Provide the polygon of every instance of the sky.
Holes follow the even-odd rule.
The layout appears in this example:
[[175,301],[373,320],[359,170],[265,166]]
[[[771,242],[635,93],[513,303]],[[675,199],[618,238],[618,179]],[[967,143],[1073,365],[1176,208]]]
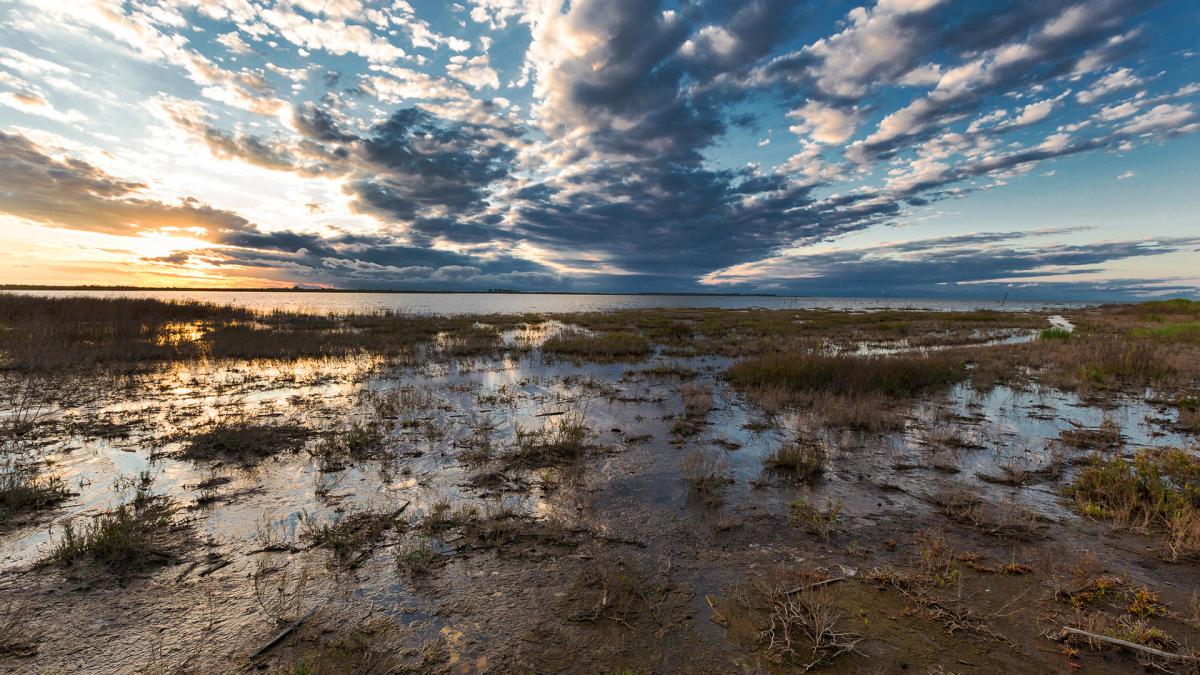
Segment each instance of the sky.
[[102,285],[636,292],[716,292],[848,296],[1081,299],[1198,295],[1200,280],[1200,5],[1193,0],[938,0],[697,2],[630,0],[0,0],[0,284]]

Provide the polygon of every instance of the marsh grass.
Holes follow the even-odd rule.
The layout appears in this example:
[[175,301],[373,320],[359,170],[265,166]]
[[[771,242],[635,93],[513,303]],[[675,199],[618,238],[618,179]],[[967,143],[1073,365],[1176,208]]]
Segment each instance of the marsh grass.
[[1098,455],[1093,457],[1092,463],[1077,475],[1069,490],[1081,512],[1087,516],[1112,520],[1123,526],[1163,532],[1165,545],[1172,559],[1193,558],[1200,556],[1200,459],[1188,451],[1174,448],[1139,450],[1131,463],[1121,457],[1105,458]]
[[830,453],[827,444],[821,440],[800,436],[782,445],[763,458],[763,463],[770,468],[791,473],[799,480],[811,480],[819,476],[824,472],[830,457]]
[[694,490],[708,501],[714,501],[719,502],[718,496],[721,490],[727,485],[734,482],[732,476],[732,467],[729,461],[722,452],[708,448],[702,448],[685,456],[681,463],[682,479]]
[[681,437],[692,436],[699,432],[707,423],[708,415],[714,407],[714,400],[710,386],[690,382],[684,384],[681,390],[681,400],[683,408],[683,414],[677,417],[672,427],[672,433]]
[[841,656],[855,651],[862,636],[845,630],[844,610],[839,606],[839,590],[833,585],[815,585],[828,580],[824,573],[780,565],[768,569],[763,573],[726,588],[719,603],[709,598],[716,622],[752,641],[769,663],[798,668],[804,672],[830,664]]
[[560,415],[547,418],[540,428],[528,429],[515,424],[515,443],[507,457],[509,461],[528,468],[542,468],[571,461],[581,456],[587,447],[587,442],[591,432],[585,412],[578,409],[571,409]]
[[317,523],[309,515],[301,519],[302,537],[316,547],[328,550],[332,554],[334,563],[339,566],[358,567],[384,539],[385,535],[392,531],[402,532],[409,523],[399,517],[404,509],[385,512],[369,510],[358,510],[340,514],[331,522]]
[[70,498],[73,494],[62,477],[57,475],[38,473],[38,465],[22,461],[19,457],[6,453],[0,453],[0,526],[4,525],[16,516],[24,513],[50,508]]
[[399,672],[405,672],[410,669],[400,667],[399,662],[388,651],[389,640],[383,636],[384,630],[369,625],[335,632],[332,636],[321,635],[317,640],[304,640],[300,653],[282,666],[271,671],[283,675],[339,675],[350,673],[357,675],[382,675]]
[[596,335],[591,335],[578,331],[564,331],[545,340],[541,347],[542,353],[592,359],[611,359],[641,357],[651,353],[651,345],[647,338],[639,334],[626,331],[607,332]]
[[795,525],[803,526],[811,534],[816,535],[823,539],[828,539],[836,528],[841,513],[844,507],[844,502],[839,498],[826,498],[824,504],[819,505],[804,498],[798,498],[792,501],[789,505],[790,514],[789,519]]
[[10,455],[0,455],[0,525],[4,525],[7,521],[20,514],[53,507],[71,497],[72,493],[67,487],[65,480],[55,474],[39,474],[36,466]]
[[711,388],[696,383],[688,383],[683,386],[681,393],[684,415],[690,418],[701,419],[707,416],[715,406]]
[[727,370],[727,378],[740,388],[777,388],[793,393],[819,392],[846,396],[880,394],[890,396],[910,396],[959,382],[967,376],[962,358],[944,354],[888,356],[868,356],[834,355],[811,352],[775,354],[749,358],[735,364]]
[[799,413],[809,426],[841,428],[880,433],[900,431],[905,430],[905,415],[910,406],[907,402],[898,400],[894,397],[879,393],[845,395],[828,392],[790,392],[775,388],[750,390],[747,397],[770,414],[790,405]]
[[1042,330],[1038,335],[1039,339],[1044,340],[1069,340],[1072,335],[1072,331],[1066,328],[1056,326]]
[[186,438],[181,454],[184,459],[199,461],[226,460],[248,465],[283,452],[295,452],[303,447],[311,432],[300,424],[292,423],[260,422],[241,411],[230,413],[223,413],[200,425],[199,429]]
[[102,564],[115,571],[124,571],[170,560],[172,556],[167,549],[167,536],[174,525],[175,504],[169,497],[150,493],[151,480],[144,474],[133,498],[120,504],[114,509],[85,519],[77,518],[64,523],[60,537],[45,562],[68,564],[81,559],[89,559]]
[[497,328],[487,325],[477,324],[465,327],[453,332],[440,335],[439,346],[442,353],[453,357],[472,356],[490,354],[500,350],[502,346],[501,336]]
[[1135,329],[1132,334],[1136,337],[1146,337],[1166,342],[1184,342],[1200,344],[1200,321],[1185,322],[1170,324],[1162,326],[1141,328]]
[[31,614],[29,605],[16,602],[6,602],[0,608],[0,657],[26,657],[31,656],[37,652],[38,637],[36,632],[28,622]]
[[396,562],[397,570],[407,577],[427,576],[444,562],[444,558],[433,546],[429,538],[424,536],[412,536],[402,543],[396,554]]
[[957,522],[966,524],[992,536],[1024,540],[1031,539],[1041,535],[1043,529],[1036,513],[1020,506],[1009,498],[999,503],[991,503],[963,488],[944,490],[934,496],[932,500],[946,516]]
[[536,315],[495,315],[474,317],[420,316],[386,312],[354,314],[318,315],[284,311],[258,312],[227,305],[131,298],[49,297],[0,293],[0,345],[0,367],[24,371],[60,371],[102,365],[119,369],[137,369],[156,361],[184,361],[203,358],[238,359],[295,359],[305,357],[349,356],[363,352],[395,356],[410,355],[425,345],[435,344],[440,336],[451,344],[450,352],[475,353],[496,348],[498,331],[543,321]]
[[1119,424],[1110,419],[1104,419],[1098,427],[1094,428],[1081,427],[1077,426],[1062,430],[1059,435],[1058,441],[1065,446],[1076,449],[1101,450],[1109,450],[1119,448],[1124,444],[1125,439]]
[[621,310],[608,312],[571,314],[558,317],[564,322],[598,332],[636,330],[670,354],[714,354],[737,357],[796,349],[802,345],[828,341],[847,346],[870,340],[896,340],[910,336],[939,335],[939,342],[949,343],[974,340],[978,332],[1036,328],[1045,324],[1044,317],[1030,313],[981,311],[967,312],[933,312],[902,310],[884,310],[862,314],[831,310],[771,310],[759,309],[732,311],[713,308],[658,308],[651,310]]
[[323,472],[330,473],[343,470],[349,462],[360,462],[375,459],[380,459],[386,456],[390,440],[387,425],[376,421],[361,422],[356,420],[344,426],[327,431],[311,451],[313,456],[317,459]]

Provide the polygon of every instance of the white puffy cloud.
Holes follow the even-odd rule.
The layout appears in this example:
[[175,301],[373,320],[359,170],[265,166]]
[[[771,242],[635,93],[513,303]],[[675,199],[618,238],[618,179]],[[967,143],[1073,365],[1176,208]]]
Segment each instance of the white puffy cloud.
[[1130,123],[1121,128],[1121,132],[1132,135],[1150,133],[1184,133],[1196,131],[1200,124],[1194,121],[1197,117],[1189,104],[1168,104],[1164,103],[1155,106],[1134,118]]
[[807,136],[818,143],[831,144],[841,144],[852,136],[857,126],[858,116],[856,110],[846,110],[810,100],[803,106],[788,113],[789,118],[799,120],[798,124],[789,127],[790,131],[801,136]]
[[489,57],[485,53],[477,56],[469,58],[461,55],[452,57],[451,62],[446,66],[449,74],[476,89],[487,87],[494,89],[499,88],[499,79],[497,71],[490,66]]
[[1130,68],[1120,68],[1096,80],[1092,86],[1076,95],[1077,100],[1081,103],[1088,104],[1110,93],[1123,89],[1142,85],[1142,80],[1134,74]]

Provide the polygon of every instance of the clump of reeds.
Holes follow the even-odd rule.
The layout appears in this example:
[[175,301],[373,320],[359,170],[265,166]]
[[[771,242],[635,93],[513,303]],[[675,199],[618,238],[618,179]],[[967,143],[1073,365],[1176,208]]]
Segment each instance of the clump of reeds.
[[733,365],[727,372],[727,377],[736,385],[748,388],[778,388],[791,392],[825,392],[842,395],[883,394],[893,396],[912,395],[961,381],[966,377],[965,362],[960,358],[945,354],[886,356],[833,355],[814,352],[778,353],[749,358]]
[[819,476],[824,472],[830,455],[827,444],[821,440],[801,436],[781,445],[763,459],[765,465],[774,469],[790,472],[800,479],[805,480],[810,480]]
[[1084,515],[1113,520],[1125,526],[1164,532],[1166,546],[1172,558],[1192,558],[1200,555],[1200,458],[1185,450],[1174,448],[1140,450],[1131,463],[1121,457],[1106,458],[1098,455],[1076,478],[1069,489]]
[[243,464],[251,464],[280,453],[299,450],[312,433],[301,425],[293,423],[261,422],[250,416],[243,409],[235,412],[225,412],[208,420],[185,440],[181,455],[186,459],[203,461],[220,460],[234,461]]
[[20,457],[0,451],[0,526],[16,515],[26,512],[49,508],[69,498],[72,494],[62,477],[55,475],[38,474],[37,465],[22,461]]
[[650,353],[651,347],[649,340],[640,334],[624,331],[615,331],[592,335],[579,331],[565,331],[559,334],[546,339],[541,348],[543,353],[586,358],[623,358],[643,356]]
[[151,480],[148,474],[143,474],[132,499],[123,502],[113,509],[85,519],[75,519],[64,523],[62,534],[48,557],[48,562],[69,563],[81,559],[90,559],[114,569],[121,570],[169,560],[170,556],[164,550],[165,539],[172,527],[175,510],[174,502],[168,497],[151,493]]

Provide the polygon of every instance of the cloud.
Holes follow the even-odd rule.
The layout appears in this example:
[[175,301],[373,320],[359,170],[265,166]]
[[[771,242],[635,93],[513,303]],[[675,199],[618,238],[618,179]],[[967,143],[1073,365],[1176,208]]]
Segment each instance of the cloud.
[[[173,205],[142,196],[147,185],[119,179],[91,164],[68,156],[58,160],[24,136],[0,132],[0,180],[7,188],[0,192],[0,213],[54,227],[128,237],[173,233],[183,234],[206,246],[151,259],[160,265],[184,265],[200,262],[213,266],[260,270],[256,275],[279,280],[303,280],[388,287],[397,283],[441,287],[507,282],[550,284],[559,281],[554,273],[538,263],[504,254],[483,258],[422,245],[412,245],[390,234],[319,234],[287,230],[265,231],[239,214],[186,198]],[[378,130],[370,142],[387,143],[404,134],[395,128],[415,118],[411,116]],[[432,223],[420,223],[426,232],[437,230]],[[449,221],[443,227],[455,227]]]
[[451,58],[451,62],[447,67],[447,71],[454,77],[476,89],[487,87],[494,89],[499,88],[499,78],[497,72],[490,65],[488,54],[483,54],[473,57],[455,56]]
[[213,208],[190,199],[174,205],[140,196],[147,186],[143,183],[121,180],[86,162],[73,158],[55,159],[23,135],[0,132],[0,181],[5,187],[0,193],[0,212],[28,220],[63,228],[127,235],[134,235],[157,230],[197,230],[208,233],[250,228],[249,222],[234,213]]
[[[303,0],[276,2],[158,0],[152,3],[79,3],[78,7],[18,5],[0,32],[16,46],[54,39],[57,50],[0,48],[0,105],[36,116],[15,118],[70,137],[18,133],[9,150],[30,175],[17,177],[3,207],[34,222],[134,236],[179,228],[204,245],[185,255],[150,255],[158,266],[190,264],[321,283],[571,284],[579,288],[695,289],[698,280],[746,268],[762,279],[785,270],[772,262],[797,250],[818,251],[849,234],[923,219],[945,201],[996,188],[1055,158],[1132,148],[1200,130],[1189,88],[1176,77],[1136,73],[1124,57],[1155,45],[1141,20],[1162,21],[1136,0],[1075,0],[1071,2],[878,0],[833,17],[824,5],[781,0],[670,2],[663,0],[467,0],[435,18],[428,3]],[[90,80],[84,89],[110,95],[86,104],[66,87],[77,72]],[[785,122],[798,144],[762,132]],[[812,268],[836,279],[850,263]],[[231,170],[230,161],[291,175]],[[252,178],[261,178],[279,193],[256,195]],[[1138,67],[1176,56],[1139,55]],[[208,204],[236,205],[256,221]],[[53,204],[51,184],[71,205]],[[1030,261],[1022,242],[1004,244]],[[89,68],[100,53],[112,69]],[[129,120],[111,112],[122,104],[132,111]],[[849,254],[872,260],[875,253],[853,248]],[[122,181],[94,164],[137,179]],[[930,280],[944,273],[929,261]],[[966,254],[947,244],[950,258]]]
[[789,118],[801,121],[788,129],[794,133],[802,136],[806,135],[818,143],[831,144],[840,144],[851,137],[858,123],[858,118],[854,110],[848,111],[825,105],[817,101],[808,101],[805,105],[788,113]]
[[[1046,237],[1070,233],[1073,230],[1053,230],[979,233],[886,243],[868,247],[799,251],[753,264],[720,271],[707,276],[706,283],[717,286],[754,284],[758,278],[769,278],[793,293],[868,295],[884,290],[892,297],[935,297],[951,293],[979,297],[1017,289],[1032,297],[1063,297],[1063,293],[1097,293],[1097,282],[1077,283],[1072,277],[1095,273],[1115,261],[1198,250],[1200,237],[1179,237],[1166,239],[1118,241],[1080,245],[1046,242]],[[1151,280],[1127,280],[1111,283],[1108,292],[1132,291]]]
[[1139,86],[1143,81],[1134,74],[1130,68],[1120,68],[1096,80],[1088,90],[1080,91],[1075,98],[1081,103],[1086,104],[1091,103],[1108,94],[1122,89]]
[[849,147],[848,154],[860,163],[890,156],[907,141],[979,107],[988,95],[1059,75],[1077,67],[1080,48],[1119,33],[1123,25],[1122,20],[1145,9],[1145,5],[1129,0],[1092,0],[1067,7],[1042,23],[1027,37],[1017,38],[994,47],[955,67],[945,70],[933,91],[883,118],[874,132]]
[[1138,134],[1175,134],[1195,132],[1200,126],[1196,121],[1196,115],[1189,104],[1170,104],[1164,103],[1155,106],[1143,113],[1135,117],[1127,124],[1121,128],[1122,133],[1131,135]]

